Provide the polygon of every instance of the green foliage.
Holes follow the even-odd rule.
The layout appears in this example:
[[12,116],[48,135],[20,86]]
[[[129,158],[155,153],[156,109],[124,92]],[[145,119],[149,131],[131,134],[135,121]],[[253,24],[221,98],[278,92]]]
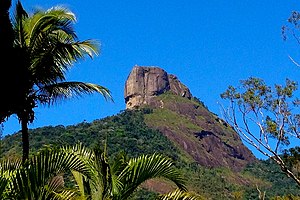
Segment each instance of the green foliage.
[[[153,114],[150,114],[145,116],[146,118],[147,123],[148,123],[155,127],[159,127],[162,125],[167,126],[175,130],[179,128],[180,127],[185,127],[190,130],[192,130],[196,132],[201,130],[201,127],[192,122],[192,120],[175,112],[168,109],[163,108],[161,109],[155,109],[153,112]],[[160,121],[163,120],[163,123]]]
[[[280,167],[273,161],[273,160],[270,159],[266,160],[262,160],[256,163],[251,164],[249,165],[244,169],[244,173],[249,174],[247,173],[254,174],[255,174],[256,177],[266,181],[270,184],[268,184],[260,187],[261,190],[266,192],[266,196],[267,198],[271,198],[277,196],[283,196],[288,194],[298,196],[296,195],[300,195],[300,187],[292,180],[285,174],[281,171]],[[250,196],[254,196],[258,193],[255,189],[250,189],[250,188],[245,192]]]
[[192,97],[192,101],[197,102],[195,103],[199,104],[205,108],[208,109],[208,108],[204,103],[201,99],[200,101],[200,98],[194,97]]
[[[293,97],[293,94],[297,88],[296,82],[286,79],[286,86],[275,85],[273,89],[265,84],[265,83],[262,79],[250,77],[249,79],[241,81],[241,88],[234,88],[233,86],[229,86],[227,90],[220,95],[224,99],[228,99],[230,102],[235,103],[239,106],[241,113],[246,114],[253,113],[254,115],[258,115],[260,111],[266,112],[268,114],[278,114],[282,113],[286,114],[284,117],[288,117],[293,115],[289,111],[290,102],[294,101],[289,99]],[[274,116],[266,115],[266,119],[267,118],[272,121],[277,121],[271,118]],[[272,133],[268,132],[267,126],[264,130],[272,135]],[[283,117],[283,116],[274,115],[277,117]]]
[[79,82],[66,82],[65,73],[73,66],[72,64],[86,56],[93,57],[94,54],[98,55],[98,47],[96,42],[92,40],[78,41],[73,25],[76,19],[74,14],[67,9],[59,6],[44,11],[39,9],[32,14],[27,14],[19,0],[18,0],[12,24],[15,32],[14,45],[14,52],[16,57],[17,63],[13,63],[19,66],[20,74],[18,85],[11,90],[19,95],[14,105],[7,108],[10,109],[8,114],[16,114],[20,120],[24,120],[28,123],[32,123],[34,119],[34,109],[38,104],[51,105],[57,101],[63,99],[84,94],[89,94],[93,92],[99,92],[106,98],[110,98],[110,92],[105,88],[95,84]]
[[29,145],[28,124],[35,120],[35,113],[34,109],[39,105],[46,105],[50,106],[58,101],[73,97],[79,97],[85,94],[99,93],[106,99],[111,99],[110,91],[104,87],[94,84],[75,81],[66,81],[65,75],[74,63],[82,59],[86,56],[92,57],[98,54],[98,46],[96,41],[91,40],[79,41],[73,26],[76,19],[74,14],[67,9],[59,6],[46,10],[37,9],[33,14],[28,14],[24,9],[20,1],[17,1],[12,23],[12,27],[14,31],[13,38],[12,54],[15,56],[10,65],[17,69],[11,78],[8,82],[13,84],[5,84],[7,88],[4,93],[5,101],[4,109],[0,105],[0,124],[12,115],[16,115],[18,118],[22,127],[23,162],[28,159],[29,153]]
[[272,200],[300,200],[300,197],[299,196],[289,195],[286,195],[282,196],[277,196],[270,199]]
[[[288,23],[283,26],[282,27],[282,32],[283,40],[285,41],[289,39],[289,38],[292,39],[296,40],[297,43],[299,43],[299,25],[300,15],[299,11],[292,11],[289,18],[288,18],[287,22]],[[298,65],[298,63],[295,63],[293,59],[292,60],[293,62]]]
[[160,200],[203,200],[205,199],[200,196],[195,194],[194,194],[182,191],[183,190],[176,190],[171,192],[167,194],[162,195],[160,196]]
[[238,88],[231,86],[220,96],[229,101],[229,108],[223,110],[225,118],[242,138],[246,142],[251,145],[263,154],[276,162],[281,168],[283,172],[300,185],[300,179],[291,167],[284,161],[280,155],[280,149],[286,149],[286,146],[290,144],[290,139],[299,139],[300,133],[300,124],[298,111],[299,101],[293,96],[298,87],[297,83],[286,78],[285,86],[276,84],[272,87],[267,86],[262,79],[250,77],[249,79],[241,81],[241,86]]
[[148,180],[152,178],[156,178],[161,177],[171,181],[175,183],[180,190],[186,191],[185,180],[177,170],[175,170],[173,163],[170,159],[158,154],[153,154],[151,155],[142,155],[136,158],[131,159],[128,161],[126,166],[119,175],[120,179],[124,186],[124,192],[119,196],[123,198],[122,199],[127,197],[140,185],[146,180]]
[[[298,195],[298,189],[286,176],[281,173],[278,167],[265,173],[266,168],[271,166],[270,163],[261,161],[257,164],[249,166],[244,172],[233,172],[228,169],[223,169],[206,168],[195,163],[181,152],[177,147],[158,131],[148,128],[144,121],[144,117],[147,118],[156,111],[149,108],[130,111],[129,110],[123,111],[117,115],[94,121],[90,123],[84,122],[70,126],[49,126],[30,130],[31,147],[34,153],[43,146],[55,146],[74,145],[79,141],[88,147],[102,147],[106,144],[110,164],[119,156],[120,152],[125,151],[129,157],[137,157],[143,154],[147,154],[160,153],[170,158],[179,169],[180,173],[188,179],[187,186],[188,190],[201,195],[206,199],[233,199],[238,196],[243,196],[243,199],[257,199],[258,193],[256,189],[256,185],[270,197],[277,195],[281,195],[289,194]],[[21,149],[21,144],[20,133],[16,133],[3,138],[3,153],[2,157],[11,156],[17,156],[13,153],[20,153]],[[157,198],[157,194],[140,188],[130,199],[153,199]],[[275,166],[274,162],[272,166]],[[69,184],[67,180],[66,184]]]
[[136,192],[130,197],[127,199],[132,200],[157,200],[159,195],[157,193],[153,192],[150,191],[142,188],[138,188]]
[[191,101],[187,98],[182,98],[182,97],[178,95],[174,95],[174,93],[170,91],[168,91],[156,97],[159,99],[165,102],[182,102],[182,103],[186,102],[190,102]]
[[[46,145],[60,146],[76,144],[79,141],[85,145],[90,147],[107,144],[108,148],[108,154],[111,156],[115,156],[121,151],[125,150],[129,157],[135,157],[141,154],[162,153],[166,155],[174,160],[178,160],[178,151],[174,145],[167,138],[157,131],[149,128],[144,122],[144,112],[149,113],[148,109],[144,110],[134,111],[123,111],[119,114],[115,116],[105,118],[100,120],[96,120],[91,123],[84,122],[74,125],[65,127],[60,125],[55,127],[49,126],[30,130],[31,149],[35,151]],[[10,149],[15,148],[19,149],[21,140],[20,133],[7,136],[3,139],[7,142],[3,143],[3,149],[4,155],[10,151]]]
[[[254,182],[250,181],[243,177],[237,172],[233,172],[229,169],[223,168],[208,168],[194,163],[186,166],[182,169],[182,173],[187,177],[189,177],[188,188],[190,188],[189,191],[194,191],[199,194],[205,199],[220,199],[229,200],[233,199],[233,194],[239,191],[243,191],[248,187],[245,185],[239,183],[242,182],[251,182],[252,186],[249,187],[254,187]],[[251,178],[254,179],[254,177]]]
[[[143,183],[148,180],[155,178],[164,178],[173,182],[181,192],[183,197],[189,197],[188,193],[186,193],[185,180],[175,167],[172,161],[168,158],[160,154],[142,155],[135,158],[129,158],[124,155],[120,155],[111,165],[108,161],[109,159],[106,154],[106,149],[102,150],[99,146],[92,149],[87,148],[81,144],[57,148],[45,148],[39,151],[28,159],[23,164],[20,159],[13,161],[5,159],[0,161],[0,193],[1,199],[103,199],[115,199],[124,200],[129,198],[138,188]],[[63,174],[71,171],[77,184],[70,188],[66,188]]]
[[76,191],[64,187],[64,183],[63,174],[71,170],[79,172],[88,175],[88,171],[84,162],[77,158],[76,154],[67,153],[57,149],[51,149],[47,148],[40,151],[35,155],[34,155],[22,165],[20,160],[6,160],[8,159],[1,160],[0,167],[1,178],[0,179],[0,191],[1,199],[70,199],[76,195]]
[[130,197],[137,189],[141,184],[148,180],[155,178],[163,178],[172,181],[182,191],[186,191],[185,182],[184,178],[182,176],[174,166],[173,162],[168,158],[160,154],[143,155],[133,158],[128,158],[125,154],[120,154],[110,165],[109,159],[106,154],[106,149],[102,150],[99,146],[91,150],[79,144],[77,145],[65,148],[65,152],[78,155],[76,156],[84,163],[87,168],[88,173],[88,177],[81,173],[73,172],[74,177],[83,199],[115,199],[124,200]]

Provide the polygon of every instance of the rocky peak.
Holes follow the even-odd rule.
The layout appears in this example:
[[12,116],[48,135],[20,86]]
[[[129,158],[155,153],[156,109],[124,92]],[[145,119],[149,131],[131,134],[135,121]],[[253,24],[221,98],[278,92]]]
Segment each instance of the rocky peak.
[[211,112],[200,102],[196,101],[198,99],[193,97],[190,91],[186,86],[182,84],[176,76],[170,75],[165,71],[158,67],[150,67],[134,66],[127,79],[125,86],[125,100],[127,109],[137,108],[144,105],[149,105],[154,111],[146,116],[145,122],[149,127],[159,131],[195,160],[198,164],[209,167],[228,167],[236,171],[243,169],[248,163],[255,162],[256,159],[250,150],[244,146],[239,136],[227,123]]
[[135,66],[130,73],[126,81],[125,86],[125,91],[124,96],[125,98],[126,108],[129,109],[143,105],[151,105],[153,102],[153,98],[168,91],[173,93],[190,99],[192,95],[189,89],[185,85],[181,83],[175,75],[170,75],[164,70],[158,67]]

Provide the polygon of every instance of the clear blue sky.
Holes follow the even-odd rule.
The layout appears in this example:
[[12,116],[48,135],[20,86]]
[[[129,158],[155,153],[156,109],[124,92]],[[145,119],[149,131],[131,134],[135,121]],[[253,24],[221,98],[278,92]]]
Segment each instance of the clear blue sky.
[[[298,81],[300,77],[300,69],[289,60],[288,55],[292,56],[300,62],[300,46],[296,46],[294,41],[284,42],[281,37],[281,26],[285,24],[292,10],[300,10],[299,2],[288,0],[262,0],[258,1],[248,0],[239,1],[235,0],[228,1],[222,0],[174,0],[170,1],[158,0],[109,0],[104,1],[94,0],[85,1],[63,0],[22,0],[27,11],[31,12],[34,8],[39,7],[46,9],[58,5],[63,5],[75,13],[78,19],[75,28],[80,40],[89,39],[97,39],[101,44],[101,54],[92,60],[87,59],[77,63],[67,76],[69,80],[75,80],[96,83],[104,86],[111,90],[115,103],[107,102],[100,95],[84,96],[84,98],[68,100],[50,108],[41,107],[36,110],[36,120],[29,128],[33,128],[50,125],[70,125],[86,121],[90,122],[97,119],[116,114],[120,111],[125,109],[124,96],[124,83],[129,73],[134,65],[153,66],[159,66],[171,74],[175,74],[185,85],[189,87],[193,95],[201,99],[212,112],[221,115],[219,107],[217,103],[220,99],[220,94],[230,85],[237,85],[239,80],[253,76],[263,78],[268,84],[283,83],[287,77]],[[9,121],[4,124],[4,134],[10,134],[18,131],[20,127],[15,117],[11,117]]]

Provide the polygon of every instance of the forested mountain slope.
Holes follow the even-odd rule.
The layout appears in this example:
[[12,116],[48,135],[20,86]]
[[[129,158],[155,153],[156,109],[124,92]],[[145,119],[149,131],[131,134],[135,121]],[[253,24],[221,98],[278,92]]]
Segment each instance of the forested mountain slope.
[[[97,120],[90,123],[84,122],[70,126],[48,126],[30,130],[30,136],[31,148],[33,152],[41,148],[45,145],[50,145],[59,146],[63,145],[74,144],[79,141],[89,146],[107,144],[108,148],[108,155],[113,157],[120,151],[126,151],[130,157],[142,154],[147,154],[155,152],[161,153],[168,156],[174,160],[176,165],[188,180],[188,184],[189,190],[197,192],[207,199],[231,199],[240,196],[246,199],[257,199],[258,193],[256,186],[258,186],[260,190],[265,191],[268,197],[287,194],[300,194],[296,185],[283,175],[278,167],[267,161],[258,161],[237,172],[229,168],[221,167],[209,167],[198,164],[193,158],[177,145],[157,130],[152,129],[147,126],[145,122],[145,118],[152,118],[155,111],[149,108],[137,110],[129,110],[123,111],[116,115]],[[20,132],[6,136],[2,141],[2,156],[11,157],[21,155],[21,137]],[[160,181],[146,183],[144,186],[152,191],[161,192],[169,190],[173,186]],[[141,190],[137,195],[149,198],[154,197],[156,193],[151,193]]]
[[[180,82],[176,76],[167,74],[164,70],[156,67],[141,67],[135,66],[129,76],[125,85],[125,101],[127,109],[113,116],[95,120],[91,123],[85,122],[68,126],[48,126],[30,130],[30,144],[31,152],[35,153],[39,149],[50,145],[54,146],[73,145],[80,142],[87,146],[94,146],[107,147],[109,158],[114,158],[119,152],[124,151],[131,157],[146,154],[158,153],[166,155],[173,160],[176,166],[186,178],[189,191],[198,193],[205,199],[258,199],[259,191],[266,193],[266,199],[289,194],[299,195],[300,191],[296,184],[286,177],[277,166],[269,160],[265,161],[258,160],[242,142],[238,134],[223,120],[213,113],[209,111],[202,101],[192,95],[188,88]],[[169,192],[174,186],[167,182],[161,180],[147,181],[133,199],[152,199],[159,193]],[[21,143],[21,133],[14,133],[3,138],[1,142],[1,157],[13,157],[20,156],[22,152]]]

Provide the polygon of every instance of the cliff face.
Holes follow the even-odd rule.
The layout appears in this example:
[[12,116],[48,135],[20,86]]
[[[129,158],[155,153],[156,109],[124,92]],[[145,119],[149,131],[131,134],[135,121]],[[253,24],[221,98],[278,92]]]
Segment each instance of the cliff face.
[[165,135],[198,163],[204,166],[211,167],[227,167],[239,171],[249,163],[255,161],[256,159],[249,149],[244,146],[238,134],[225,122],[217,116],[209,111],[200,101],[193,97],[189,89],[179,81],[177,77],[173,75],[169,75],[163,69],[156,67],[141,67],[135,66],[129,75],[125,85],[125,100],[127,109],[132,109],[142,107],[145,105],[152,107],[154,112],[145,116],[145,121],[148,126],[154,129],[158,129],[161,133]]
[[189,89],[178,80],[176,76],[172,75],[168,75],[167,72],[160,68],[156,67],[143,67],[135,66],[132,70],[128,77],[126,81],[125,88],[125,94],[124,92],[126,107],[128,109],[145,105],[151,105],[156,102],[154,102],[153,98],[168,91],[173,93],[190,99],[192,96]]

